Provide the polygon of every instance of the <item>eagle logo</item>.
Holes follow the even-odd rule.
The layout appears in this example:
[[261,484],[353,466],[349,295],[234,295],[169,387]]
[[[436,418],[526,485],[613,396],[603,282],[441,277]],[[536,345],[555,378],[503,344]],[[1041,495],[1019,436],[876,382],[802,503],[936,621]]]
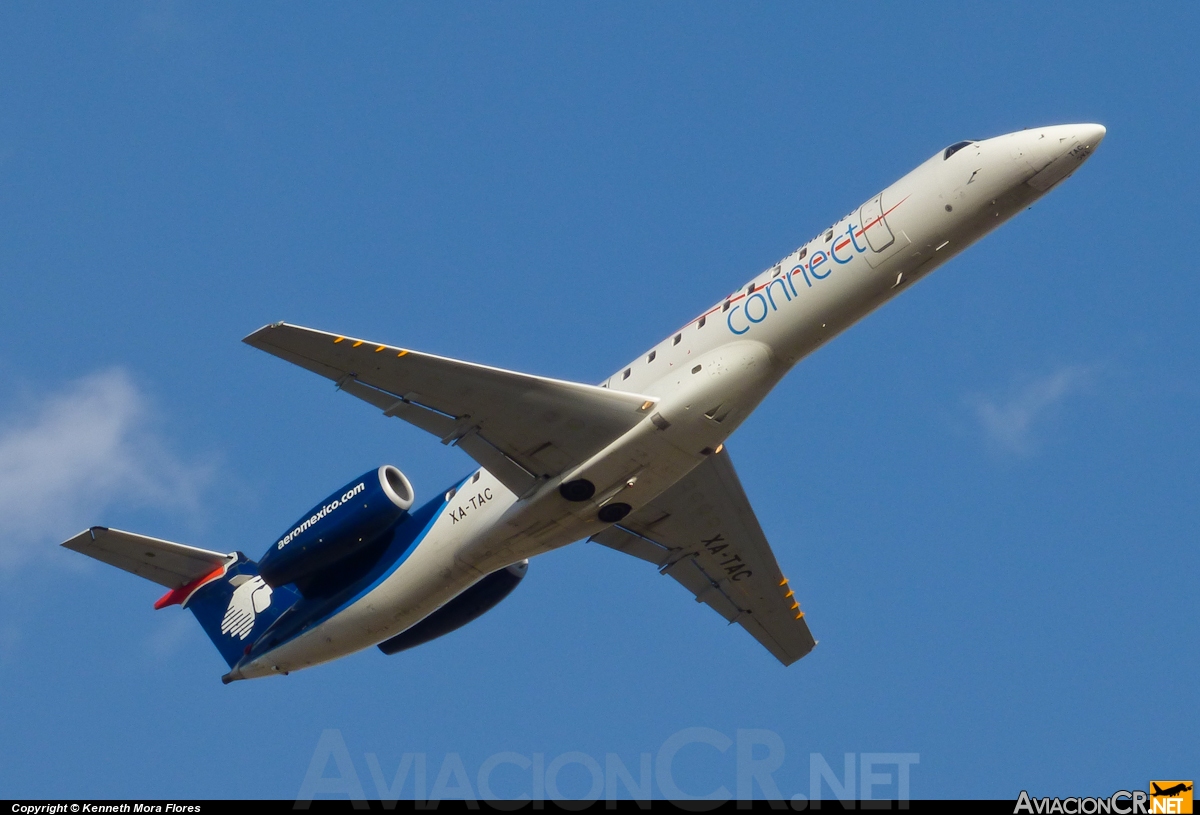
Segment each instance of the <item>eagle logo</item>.
[[229,581],[235,587],[221,624],[221,633],[244,640],[254,627],[257,616],[270,606],[272,590],[260,576],[237,575]]

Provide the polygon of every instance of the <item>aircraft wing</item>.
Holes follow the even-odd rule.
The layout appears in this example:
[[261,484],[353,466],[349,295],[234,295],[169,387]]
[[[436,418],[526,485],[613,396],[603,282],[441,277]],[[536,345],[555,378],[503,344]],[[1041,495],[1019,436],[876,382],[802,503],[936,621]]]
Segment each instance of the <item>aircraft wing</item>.
[[542,478],[552,478],[584,461],[639,423],[658,400],[590,385],[523,374],[282,323],[262,327],[244,339],[246,343],[333,380],[340,389],[439,437],[443,443],[459,446],[515,493],[521,496]]
[[730,622],[739,624],[786,666],[805,656],[816,645],[792,592],[780,569],[727,454],[724,450],[711,456],[669,490],[619,523],[590,538],[597,542],[655,564],[661,573],[669,575]]
[[96,526],[84,531],[62,544],[66,548],[73,550],[173,589],[186,585],[208,575],[230,560],[229,555],[114,529]]

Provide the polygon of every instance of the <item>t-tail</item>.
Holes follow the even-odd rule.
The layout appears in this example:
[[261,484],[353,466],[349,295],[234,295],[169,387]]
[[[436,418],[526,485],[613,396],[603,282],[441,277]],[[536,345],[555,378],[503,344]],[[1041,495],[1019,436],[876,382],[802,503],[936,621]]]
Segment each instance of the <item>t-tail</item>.
[[239,552],[225,554],[104,527],[93,527],[64,542],[63,546],[165,586],[169,590],[153,606],[158,609],[177,604],[191,611],[229,666],[233,668],[271,624],[301,598],[291,586],[270,587],[259,574],[258,564]]

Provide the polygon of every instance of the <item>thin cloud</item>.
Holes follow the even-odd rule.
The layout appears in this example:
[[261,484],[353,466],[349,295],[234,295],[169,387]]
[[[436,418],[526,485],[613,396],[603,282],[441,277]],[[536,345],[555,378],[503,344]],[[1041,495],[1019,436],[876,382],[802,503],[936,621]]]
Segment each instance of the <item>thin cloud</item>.
[[972,399],[977,419],[988,440],[1003,452],[1026,457],[1037,450],[1036,430],[1067,397],[1077,392],[1089,382],[1095,370],[1094,366],[1067,366],[1054,373],[1034,380],[1017,389],[1002,400],[977,397]]
[[148,400],[124,370],[115,369],[88,376],[51,395],[30,403],[20,413],[0,419],[0,568],[11,568],[30,559],[38,550],[102,520],[104,511],[115,506],[146,506],[197,512],[211,467],[183,461],[170,451],[155,430]]

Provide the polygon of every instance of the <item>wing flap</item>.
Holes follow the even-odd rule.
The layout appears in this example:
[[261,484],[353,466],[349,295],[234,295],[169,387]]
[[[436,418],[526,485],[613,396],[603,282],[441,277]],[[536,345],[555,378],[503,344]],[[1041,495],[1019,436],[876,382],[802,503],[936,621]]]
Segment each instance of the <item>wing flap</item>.
[[97,526],[80,533],[62,544],[62,546],[172,589],[178,588],[208,575],[230,559],[229,555],[132,533]]
[[267,326],[244,338],[248,344],[333,380],[341,389],[438,437],[443,443],[458,445],[520,496],[541,479],[549,479],[586,460],[639,423],[657,401],[646,396],[514,372],[280,323]]
[[668,575],[729,622],[739,624],[786,666],[809,653],[816,644],[791,589],[780,569],[726,452],[715,453],[672,488],[616,526],[595,535],[591,540],[655,564],[661,573]]
[[695,595],[696,602],[705,604],[712,608],[729,622],[734,622],[747,611],[740,607],[734,599],[728,595],[718,579],[707,573],[694,557],[685,557],[661,572],[672,577]]
[[595,535],[592,539],[609,547],[649,562],[660,568],[666,564],[670,556],[670,549],[663,545],[634,533],[628,529],[614,525]]

